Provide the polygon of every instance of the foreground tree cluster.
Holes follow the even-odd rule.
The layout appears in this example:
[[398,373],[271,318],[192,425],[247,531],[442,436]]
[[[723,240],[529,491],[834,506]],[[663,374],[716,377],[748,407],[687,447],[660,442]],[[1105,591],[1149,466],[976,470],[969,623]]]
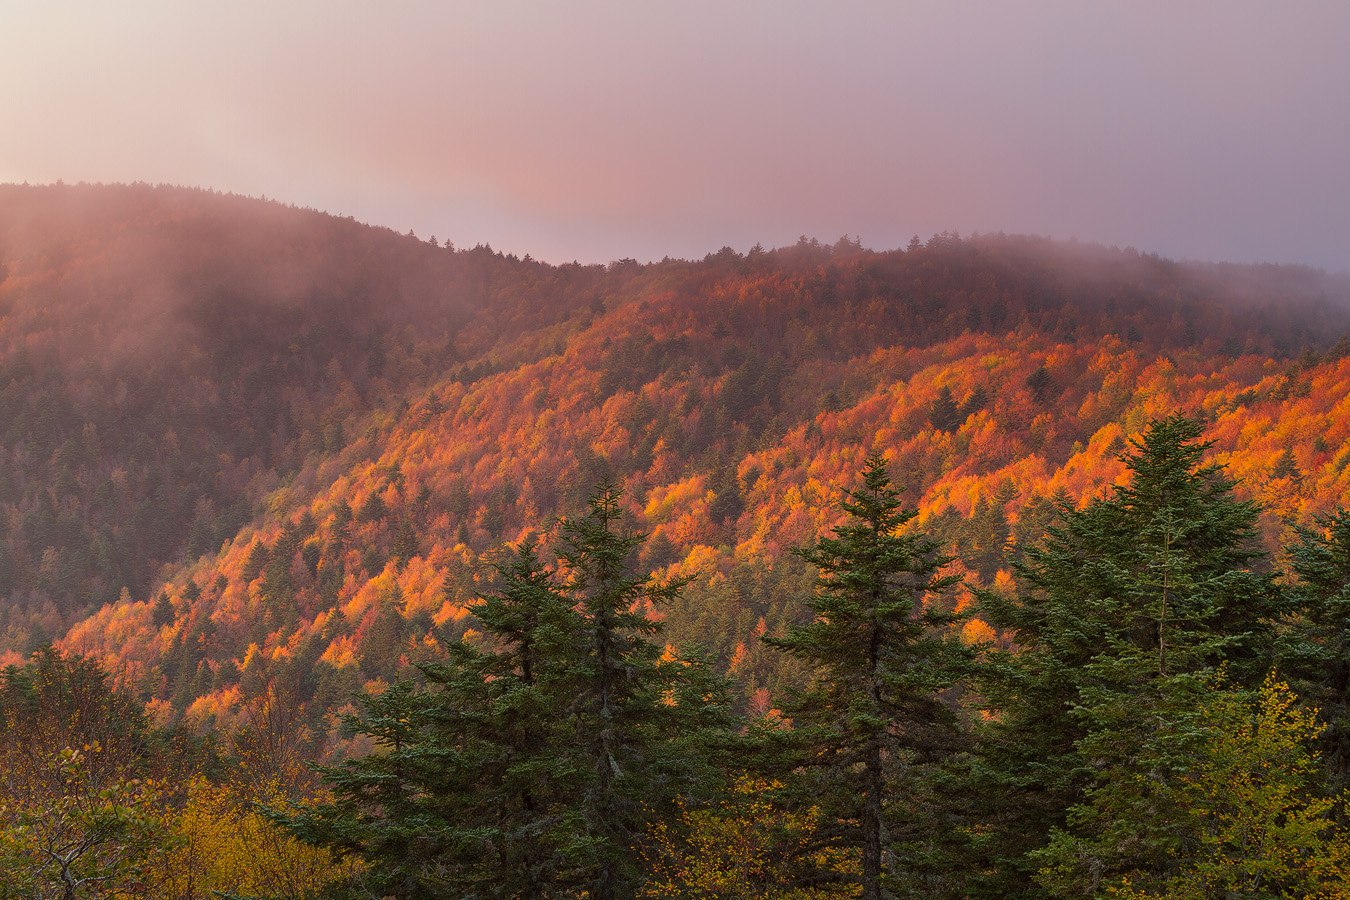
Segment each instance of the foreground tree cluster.
[[[1340,513],[1300,532],[1283,579],[1255,546],[1256,504],[1237,501],[1222,468],[1207,462],[1198,424],[1174,416],[1154,422],[1124,455],[1131,477],[1079,510],[1065,502],[1016,567],[1016,591],[977,588],[965,606],[940,545],[917,532],[880,455],[873,455],[843,505],[846,522],[798,555],[820,572],[806,619],[765,644],[801,662],[810,683],[766,713],[738,719],[725,684],[693,648],[675,649],[660,641],[662,610],[679,599],[682,582],[659,583],[635,568],[643,536],[624,531],[617,486],[602,483],[582,516],[562,521],[554,542],[527,539],[509,550],[473,611],[474,628],[421,668],[423,678],[368,697],[348,724],[374,751],[321,772],[323,782],[299,805],[285,792],[298,770],[249,766],[265,727],[240,739],[231,758],[191,763],[131,711],[112,717],[106,704],[126,703],[89,663],[47,655],[3,680],[6,800],[0,807],[0,897],[159,896],[148,884],[176,884],[174,896],[483,897],[756,897],[760,898],[891,897],[1350,897],[1350,837],[1343,828],[1345,786],[1350,777],[1350,515]],[[245,849],[234,875],[209,874],[190,848],[233,832],[274,844],[279,863]],[[40,700],[69,670],[92,682],[103,720]],[[971,643],[959,627],[974,609],[996,629],[997,641]],[[132,722],[125,733],[86,737],[93,721]],[[242,788],[269,770],[281,776],[267,793]]]
[[370,857],[373,865],[359,888],[383,896],[555,896],[571,892],[597,898],[631,897],[641,881],[640,839],[654,819],[671,813],[678,798],[707,798],[717,779],[704,751],[715,732],[729,728],[723,688],[695,660],[671,656],[650,639],[659,629],[647,612],[676,593],[679,584],[658,585],[632,574],[627,562],[641,539],[618,531],[618,489],[606,485],[593,497],[587,517],[565,523],[558,555],[566,575],[545,568],[535,542],[526,540],[498,570],[502,589],[474,607],[486,638],[481,648],[465,641],[452,646],[448,661],[425,666],[428,691],[402,684],[369,701],[357,728],[375,737],[386,751],[330,771],[337,801],[285,821],[305,840]]

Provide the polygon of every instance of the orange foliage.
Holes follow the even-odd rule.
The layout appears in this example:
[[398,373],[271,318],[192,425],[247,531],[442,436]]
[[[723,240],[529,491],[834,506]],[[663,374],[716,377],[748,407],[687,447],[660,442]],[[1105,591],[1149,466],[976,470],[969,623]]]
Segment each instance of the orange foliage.
[[[138,684],[186,657],[193,694],[168,705],[168,676],[157,693],[157,716],[220,719],[237,705],[241,687],[219,676],[232,667],[269,676],[294,659],[363,683],[396,677],[396,665],[356,675],[366,648],[382,646],[406,663],[434,650],[426,635],[456,640],[472,623],[464,608],[492,582],[487,560],[497,546],[581,509],[588,491],[607,473],[625,484],[632,528],[651,534],[644,552],[674,575],[733,581],[737,567],[761,568],[839,524],[838,501],[872,450],[882,451],[924,528],[968,520],[1002,490],[1013,492],[1000,511],[1010,525],[1022,524],[1022,504],[1061,493],[1079,503],[1123,476],[1117,456],[1151,419],[1178,411],[1203,418],[1218,459],[1268,511],[1261,525],[1273,550],[1291,525],[1350,501],[1350,358],[1312,356],[1296,364],[1280,349],[1308,329],[1325,339],[1350,320],[1313,300],[1326,286],[1300,271],[1244,270],[1236,283],[1217,271],[1108,250],[1003,236],[939,240],[890,254],[804,243],[762,255],[716,254],[701,262],[552,267],[480,249],[454,252],[336,220],[268,208],[239,240],[273,272],[298,295],[337,298],[301,309],[314,346],[274,341],[248,362],[259,372],[278,372],[265,424],[235,408],[219,427],[227,437],[247,425],[256,444],[210,443],[222,496],[240,496],[257,516],[198,555],[147,555],[153,578],[69,621],[36,605],[26,621],[61,634],[63,648],[101,657],[118,677]],[[87,312],[112,263],[108,233],[83,225],[64,265],[54,252],[15,261],[0,302],[41,290]],[[134,195],[134,223],[209,223],[210,200],[189,192],[178,201]],[[124,493],[147,483],[145,460],[124,455],[88,462],[74,478]],[[209,398],[234,384],[199,362],[220,349],[196,333],[181,382]],[[190,454],[198,437],[185,419],[146,424],[148,454]],[[292,556],[245,582],[255,543],[271,548],[303,523],[306,531]],[[76,364],[50,324],[25,306],[23,341]],[[250,259],[195,234],[182,266],[200,275],[222,259]],[[961,408],[959,422],[942,424],[931,413],[944,388]],[[339,509],[357,510],[377,496],[387,512],[339,526]],[[92,422],[69,446],[108,444],[112,428]],[[40,549],[15,565],[36,583],[44,578]],[[161,590],[174,608],[173,622],[154,625]],[[122,322],[112,331],[129,346],[140,338]],[[987,638],[973,620],[967,638]],[[377,622],[385,604],[399,614]],[[970,564],[988,577],[998,566]]]

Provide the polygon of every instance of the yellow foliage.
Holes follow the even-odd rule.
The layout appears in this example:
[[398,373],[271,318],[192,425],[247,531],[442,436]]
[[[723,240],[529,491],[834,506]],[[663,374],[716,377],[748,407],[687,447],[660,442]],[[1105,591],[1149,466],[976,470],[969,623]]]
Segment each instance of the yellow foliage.
[[654,523],[666,521],[677,509],[682,510],[700,502],[708,502],[704,476],[696,475],[664,487],[653,490],[644,511],[647,520]]
[[1108,887],[1108,896],[1135,900],[1163,896],[1177,900],[1207,900],[1212,897],[1292,897],[1343,900],[1350,897],[1350,835],[1330,814],[1345,798],[1320,798],[1309,795],[1308,784],[1313,779],[1318,761],[1307,745],[1320,733],[1316,711],[1301,708],[1291,688],[1270,678],[1255,703],[1240,694],[1216,690],[1205,715],[1209,739],[1180,790],[1185,810],[1197,821],[1194,829],[1198,845],[1176,874],[1162,878],[1140,873]]
[[354,636],[337,636],[330,644],[322,656],[321,660],[337,668],[356,664],[356,653],[358,642]]
[[165,895],[178,898],[206,898],[216,896],[213,892],[280,898],[299,898],[309,895],[323,885],[354,873],[354,863],[334,860],[330,852],[302,844],[259,814],[253,803],[284,811],[290,806],[277,784],[263,786],[254,797],[245,797],[235,789],[198,780],[192,784],[185,806],[174,822],[179,844],[164,861],[160,879]]
[[997,634],[991,626],[977,618],[971,618],[964,625],[962,629],[962,641],[967,644],[972,645],[984,643],[994,643],[997,638]]
[[808,851],[807,844],[816,810],[790,814],[772,806],[766,794],[782,786],[775,783],[743,778],[717,808],[683,809],[680,816],[681,830],[659,822],[647,854],[652,875],[636,896],[643,898],[682,898],[753,900],[821,900],[852,895],[852,886],[841,885],[812,888],[792,888],[782,885],[790,862],[801,859],[841,873],[856,872],[856,861],[836,851]]
[[726,561],[716,548],[700,544],[693,547],[685,559],[671,567],[671,577],[692,577],[698,575],[712,575],[723,571]]

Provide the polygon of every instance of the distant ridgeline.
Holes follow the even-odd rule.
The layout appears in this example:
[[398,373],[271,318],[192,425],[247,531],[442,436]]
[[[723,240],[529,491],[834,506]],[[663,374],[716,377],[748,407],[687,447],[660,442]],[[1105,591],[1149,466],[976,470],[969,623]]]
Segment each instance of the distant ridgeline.
[[[1200,422],[1241,498],[1259,501],[1261,538],[1274,550],[1314,517],[1349,501],[1350,283],[1307,268],[1178,263],[1138,252],[1018,236],[937,236],[899,251],[871,252],[852,241],[714,253],[701,260],[554,266],[480,247],[463,249],[276,203],[168,186],[0,186],[0,662],[19,662],[45,642],[101,659],[117,681],[146,700],[153,721],[233,732],[274,683],[286,683],[313,754],[341,743],[329,714],[357,690],[419,675],[414,663],[441,658],[444,643],[482,630],[465,608],[493,585],[501,546],[536,531],[552,547],[559,516],[576,516],[603,477],[621,484],[627,527],[650,536],[633,557],[644,570],[691,581],[663,616],[667,643],[700,642],[715,671],[732,676],[738,708],[765,711],[805,676],[802,662],[761,644],[804,619],[815,570],[786,550],[814,543],[840,521],[840,491],[856,486],[868,454],[880,451],[919,514],[913,523],[951,550],[968,585],[1011,592],[1010,568],[1057,514],[1057,499],[1080,505],[1126,474],[1119,455],[1150,420],[1178,412]],[[970,640],[999,637],[994,624],[974,617],[960,626]]]

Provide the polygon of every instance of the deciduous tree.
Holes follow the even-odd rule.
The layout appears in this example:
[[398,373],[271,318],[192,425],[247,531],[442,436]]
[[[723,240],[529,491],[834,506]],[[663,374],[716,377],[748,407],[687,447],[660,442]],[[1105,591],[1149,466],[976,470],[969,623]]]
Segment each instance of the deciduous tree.
[[27,759],[11,756],[0,761],[0,898],[7,900],[142,897],[153,895],[147,882],[150,860],[169,846],[170,836],[163,814],[157,806],[158,790],[155,784],[130,777],[104,781],[92,779],[88,760],[102,751],[96,743],[83,748],[68,748]]
[[[1317,765],[1314,740],[1321,728],[1315,711],[1301,707],[1292,689],[1271,677],[1258,693],[1212,686],[1200,712],[1194,754],[1181,779],[1167,787],[1150,781],[1136,785],[1135,793],[1172,809],[1186,832],[1187,842],[1172,855],[1169,871],[1134,871],[1108,885],[1107,896],[1136,900],[1162,896],[1179,900],[1206,900],[1213,897],[1350,897],[1350,836],[1330,818],[1334,808],[1345,800],[1316,795]],[[1149,807],[1142,805],[1117,811],[1125,821],[1137,817]],[[1165,790],[1174,793],[1170,798],[1158,796]]]

